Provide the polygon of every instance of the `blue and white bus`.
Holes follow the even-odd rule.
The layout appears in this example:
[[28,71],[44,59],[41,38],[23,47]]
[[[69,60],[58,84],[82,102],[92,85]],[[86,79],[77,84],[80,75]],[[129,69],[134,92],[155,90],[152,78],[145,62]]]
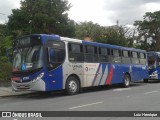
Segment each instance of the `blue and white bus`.
[[[149,80],[160,80],[160,52],[157,52],[151,51],[147,53],[148,59],[148,68],[149,76]],[[145,82],[148,82],[148,79],[145,79]]]
[[109,85],[116,84],[120,83],[127,87],[129,86],[131,81],[137,81],[142,79],[147,78],[148,74],[147,64],[146,51],[137,49],[118,46],[106,44],[92,42],[57,36],[59,35],[35,34],[34,35],[30,35],[19,38],[14,41],[13,50],[14,58],[13,63],[12,76],[11,80],[12,82],[12,86],[15,91],[21,90],[42,91],[66,90],[67,93],[71,95],[75,94],[79,92],[80,88],[87,87],[105,85]]

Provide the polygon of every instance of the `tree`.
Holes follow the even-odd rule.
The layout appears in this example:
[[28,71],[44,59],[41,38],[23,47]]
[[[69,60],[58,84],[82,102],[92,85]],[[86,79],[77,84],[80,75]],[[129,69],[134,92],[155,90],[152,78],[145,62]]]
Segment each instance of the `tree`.
[[42,33],[57,34],[70,37],[74,36],[74,21],[70,20],[68,17],[67,11],[68,11],[71,6],[70,5],[67,0],[23,0],[25,1],[21,1],[21,5],[20,9],[14,9],[13,8],[12,13],[9,17],[8,26],[8,28],[12,34],[17,35],[21,35],[33,33]]
[[160,49],[160,11],[158,11],[151,13],[152,12],[148,12],[144,15],[143,20],[144,21],[135,21],[134,25],[136,26],[139,33],[139,35],[138,39],[141,44],[141,48],[145,48],[147,50],[152,50],[159,51]]
[[81,22],[78,24],[76,24],[75,31],[75,37],[80,39],[84,40],[85,37],[90,37],[93,41],[97,41],[95,40],[97,39],[101,36],[102,30],[100,25],[96,24],[94,24],[94,23],[90,21],[91,22]]
[[126,46],[128,45],[128,41],[126,39],[126,35],[125,37],[126,32],[124,28],[122,26],[114,25],[116,26],[102,27],[103,30],[102,31],[101,37],[98,39],[96,40],[103,43],[111,44],[115,45]]
[[98,42],[109,44],[125,46],[128,46],[129,42],[128,38],[127,38],[126,34],[128,31],[127,27],[115,25],[116,26],[111,26],[107,27],[98,25],[100,24],[95,24],[92,22],[82,22],[78,24],[77,23],[75,28],[76,30],[75,35],[76,33],[75,37],[83,40],[86,36],[91,38],[93,41]]
[[0,81],[9,80],[9,79],[11,75],[11,64],[8,62],[7,62],[5,54],[6,56],[6,49],[11,47],[11,40],[12,42],[11,38],[12,40],[11,36],[7,36],[6,33],[6,25],[4,24],[0,24]]

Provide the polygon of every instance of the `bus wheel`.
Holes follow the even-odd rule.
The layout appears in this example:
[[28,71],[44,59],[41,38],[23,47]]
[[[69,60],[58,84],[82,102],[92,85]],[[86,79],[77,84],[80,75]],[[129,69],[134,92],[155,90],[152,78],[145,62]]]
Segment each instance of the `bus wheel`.
[[72,76],[68,78],[66,84],[66,93],[69,95],[73,95],[78,93],[80,88],[78,87],[80,87],[79,84],[79,83],[76,77]]
[[148,83],[148,79],[144,79],[144,83]]
[[128,74],[125,74],[124,77],[124,81],[123,86],[125,87],[129,87],[130,85],[130,80],[131,82],[130,77]]

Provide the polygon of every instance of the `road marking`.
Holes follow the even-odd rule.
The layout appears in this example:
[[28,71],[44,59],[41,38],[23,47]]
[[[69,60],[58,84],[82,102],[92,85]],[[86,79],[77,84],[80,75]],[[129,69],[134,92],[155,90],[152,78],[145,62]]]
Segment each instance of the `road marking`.
[[103,103],[103,101],[99,102],[98,102],[87,104],[82,105],[69,108],[70,109],[74,109],[84,107],[94,105]]
[[144,93],[145,95],[155,93],[160,91],[150,91],[152,92],[148,92]]
[[121,88],[117,89],[112,90],[114,91],[120,91],[131,90],[131,88]]

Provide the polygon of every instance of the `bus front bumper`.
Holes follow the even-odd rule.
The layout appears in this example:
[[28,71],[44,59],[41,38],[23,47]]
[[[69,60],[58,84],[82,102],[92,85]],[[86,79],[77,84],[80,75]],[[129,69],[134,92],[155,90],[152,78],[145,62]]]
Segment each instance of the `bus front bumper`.
[[14,81],[12,81],[12,87],[13,91],[45,91],[46,90],[45,87],[45,83],[42,79],[38,79],[40,80],[33,81],[22,83],[18,83]]

